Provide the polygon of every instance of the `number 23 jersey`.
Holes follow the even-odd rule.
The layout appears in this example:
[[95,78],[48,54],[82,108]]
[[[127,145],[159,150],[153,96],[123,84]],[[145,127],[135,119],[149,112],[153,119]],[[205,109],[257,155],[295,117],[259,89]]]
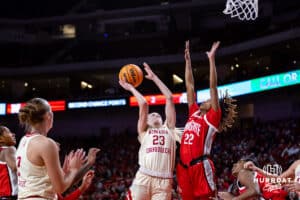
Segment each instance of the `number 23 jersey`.
[[140,171],[145,174],[152,176],[164,178],[173,178],[173,172],[175,164],[176,143],[173,129],[169,129],[166,125],[161,126],[163,127],[157,128],[153,128],[149,127],[146,131],[139,136],[139,140],[141,144],[139,152],[139,159]]

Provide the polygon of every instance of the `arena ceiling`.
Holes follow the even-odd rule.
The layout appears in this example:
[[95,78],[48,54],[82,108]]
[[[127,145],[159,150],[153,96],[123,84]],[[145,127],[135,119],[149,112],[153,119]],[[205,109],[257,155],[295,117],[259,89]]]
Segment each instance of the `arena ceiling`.
[[[89,0],[41,1],[30,0],[25,2],[13,1],[5,1],[0,9],[0,50],[1,54],[0,67],[0,76],[1,80],[0,91],[5,99],[12,99],[29,98],[34,95],[56,98],[77,98],[121,95],[125,92],[119,89],[117,74],[121,66],[128,63],[140,64],[146,60],[162,78],[175,91],[185,90],[183,85],[173,84],[172,79],[173,72],[183,78],[184,66],[183,52],[185,40],[190,39],[195,78],[197,82],[197,88],[206,87],[207,83],[208,65],[205,53],[209,49],[212,42],[216,40],[223,41],[217,59],[220,83],[226,83],[292,69],[299,68],[300,36],[300,0],[259,0],[259,17],[254,21],[241,21],[237,19],[232,19],[221,12],[225,7],[225,0],[161,1],[122,1],[118,0],[104,1]],[[85,81],[93,85],[93,89],[89,91],[80,89],[80,81]],[[150,82],[145,81],[141,87],[142,91],[151,93],[153,88]]]

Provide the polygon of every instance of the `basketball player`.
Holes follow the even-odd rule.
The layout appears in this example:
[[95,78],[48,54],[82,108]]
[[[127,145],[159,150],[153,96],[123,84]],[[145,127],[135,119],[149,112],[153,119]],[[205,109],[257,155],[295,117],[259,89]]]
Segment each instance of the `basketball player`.
[[[91,183],[93,178],[94,178],[94,170],[90,170],[89,168],[94,164],[96,160],[96,156],[100,149],[96,148],[90,148],[88,153],[87,160],[83,167],[82,166],[74,179],[72,184],[71,185],[75,184],[82,179],[82,183],[81,184],[76,190],[64,197],[60,194],[58,194],[58,199],[61,200],[76,200],[87,190]],[[68,174],[70,169],[69,167],[69,163],[73,153],[73,151],[71,151],[67,156],[66,154],[64,161],[62,169],[65,174]],[[60,150],[60,144],[56,142],[59,152]],[[85,173],[83,177],[81,177],[81,173]]]
[[251,169],[252,170],[257,171],[263,174],[268,177],[277,179],[274,179],[280,181],[284,183],[286,188],[290,191],[297,192],[299,197],[300,197],[300,160],[297,160],[292,163],[292,164],[288,169],[281,174],[279,175],[269,173],[260,168],[256,166],[253,162],[249,161],[246,163],[245,164],[245,168]]
[[82,180],[82,182],[80,186],[74,191],[70,194],[64,197],[62,195],[58,195],[58,199],[61,200],[76,200],[88,189],[91,184],[95,174],[94,171],[95,170],[89,170],[84,176]]
[[15,155],[16,149],[15,147],[16,143],[15,134],[11,132],[8,128],[4,126],[0,126],[0,200],[13,200],[17,199],[17,189],[16,162]]
[[119,82],[124,89],[130,91],[137,99],[139,107],[139,117],[137,127],[138,135],[138,139],[141,145],[139,151],[139,163],[140,167],[127,194],[127,199],[132,200],[170,200],[172,191],[173,173],[175,162],[176,145],[174,131],[176,120],[175,106],[174,105],[171,91],[164,84],[153,72],[148,64],[144,63],[144,68],[147,73],[146,78],[153,81],[158,87],[166,99],[165,113],[166,117],[166,121],[163,123],[161,115],[155,112],[149,114],[147,100],[130,84],[121,80]]
[[216,132],[226,131],[227,127],[231,127],[234,121],[236,105],[232,104],[236,101],[229,97],[227,93],[219,102],[217,87],[217,75],[215,63],[215,55],[216,51],[219,46],[219,42],[213,43],[210,51],[206,53],[208,57],[210,65],[209,83],[210,93],[210,99],[204,102],[199,106],[197,105],[195,97],[194,81],[192,71],[189,49],[189,43],[187,40],[185,51],[185,76],[187,96],[189,111],[189,117],[185,127],[180,146],[180,161],[177,167],[178,190],[183,200],[204,199],[208,199],[216,196],[215,171],[213,163],[210,159],[210,154],[211,148]]
[[[286,177],[290,176],[293,177],[294,175],[294,181],[291,183],[285,185],[288,191],[295,192],[297,193],[299,199],[300,197],[300,160],[296,160],[289,168],[289,169],[285,172],[280,176],[282,177],[286,176]],[[295,174],[291,175],[293,171],[294,173]]]
[[25,106],[20,109],[18,115],[20,124],[25,126],[27,133],[22,138],[17,149],[16,157],[17,161],[18,189],[18,199],[30,199],[39,200],[50,199],[54,200],[58,198],[56,194],[60,194],[63,192],[69,187],[82,164],[84,160],[84,151],[80,149],[71,154],[69,161],[69,174],[64,174],[59,161],[59,149],[55,141],[47,137],[49,131],[52,127],[53,123],[53,114],[50,106],[48,102],[41,98],[34,98],[27,102]]
[[245,168],[245,164],[248,160],[241,159],[237,163],[233,164],[232,173],[237,179],[237,184],[239,192],[239,196],[234,196],[228,192],[219,192],[218,195],[221,199],[228,200],[252,200],[261,199],[261,197],[265,199],[274,200],[285,200],[288,194],[282,187],[281,185],[273,183],[267,177],[260,173],[256,171],[250,170]]

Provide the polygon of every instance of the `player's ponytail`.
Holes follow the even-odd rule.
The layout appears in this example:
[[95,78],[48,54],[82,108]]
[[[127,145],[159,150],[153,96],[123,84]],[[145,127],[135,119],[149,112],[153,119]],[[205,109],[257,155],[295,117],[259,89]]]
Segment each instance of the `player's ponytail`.
[[47,101],[41,98],[34,98],[27,102],[26,105],[21,108],[18,115],[19,121],[21,125],[25,126],[26,129],[29,130],[29,127],[35,125],[35,124],[43,122],[45,114],[50,111],[50,106]]

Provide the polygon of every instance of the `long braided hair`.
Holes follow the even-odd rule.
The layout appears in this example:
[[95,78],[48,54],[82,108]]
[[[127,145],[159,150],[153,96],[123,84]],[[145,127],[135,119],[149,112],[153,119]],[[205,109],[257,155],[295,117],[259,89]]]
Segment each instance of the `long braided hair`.
[[230,128],[232,127],[234,122],[237,115],[237,113],[236,108],[237,110],[236,100],[230,97],[227,90],[226,89],[225,93],[220,95],[221,97],[219,100],[220,107],[222,112],[221,121],[219,126],[219,130],[220,132],[224,131],[225,132]]

